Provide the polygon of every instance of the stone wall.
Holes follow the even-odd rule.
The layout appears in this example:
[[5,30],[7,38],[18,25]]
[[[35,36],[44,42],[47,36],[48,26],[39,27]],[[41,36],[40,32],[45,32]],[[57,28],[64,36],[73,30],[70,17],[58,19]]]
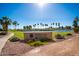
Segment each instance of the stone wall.
[[36,39],[36,40],[45,39],[52,39],[52,32],[36,32],[38,33],[34,32],[36,33],[33,32],[31,33],[24,33],[24,37],[26,41]]

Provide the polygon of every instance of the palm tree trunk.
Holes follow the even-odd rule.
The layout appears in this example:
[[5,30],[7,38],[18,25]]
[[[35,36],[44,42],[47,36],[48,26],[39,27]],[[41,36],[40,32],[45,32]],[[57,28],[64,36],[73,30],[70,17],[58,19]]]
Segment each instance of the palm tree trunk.
[[16,24],[14,29],[16,30]]
[[5,31],[6,34],[8,32],[8,28],[7,24],[3,24],[2,26],[4,31]]
[[76,27],[74,27],[74,32],[77,33],[78,33],[78,28]]

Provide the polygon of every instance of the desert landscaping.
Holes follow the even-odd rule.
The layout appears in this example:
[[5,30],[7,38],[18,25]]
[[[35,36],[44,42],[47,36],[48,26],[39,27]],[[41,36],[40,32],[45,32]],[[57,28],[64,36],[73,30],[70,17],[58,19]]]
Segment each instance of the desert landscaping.
[[[0,8],[2,8],[1,13],[0,16],[0,56],[79,56],[79,45],[78,47],[79,43],[79,17],[75,15],[79,15],[78,12],[79,10],[76,8],[79,4],[53,4],[55,5],[51,4],[46,4],[46,8],[44,5],[40,5],[38,6],[42,8],[37,8],[34,4],[28,3],[30,4],[25,4],[19,3],[21,4],[16,3],[18,4],[0,4]],[[74,8],[69,8],[71,7],[73,6],[73,7]],[[6,7],[7,5],[8,7],[7,9]],[[55,7],[57,8],[53,8],[53,6]],[[1,7],[5,7],[4,8],[3,8]],[[74,6],[75,6],[76,6],[75,8]]]

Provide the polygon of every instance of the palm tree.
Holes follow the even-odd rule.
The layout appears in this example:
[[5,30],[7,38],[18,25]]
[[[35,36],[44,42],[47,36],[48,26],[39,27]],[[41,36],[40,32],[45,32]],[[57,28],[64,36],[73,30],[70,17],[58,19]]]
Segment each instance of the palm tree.
[[4,16],[4,18],[3,16],[1,20],[0,18],[0,24],[2,25],[3,29],[3,30],[7,32],[8,30],[8,25],[11,25],[11,19],[7,18],[9,17]]
[[43,23],[42,27],[43,25],[43,29],[45,25]]
[[44,24],[40,23],[41,26]]
[[39,24],[37,24],[37,25],[39,29]]
[[61,26],[62,29],[65,29],[63,28],[65,27]]
[[23,26],[23,30],[26,30],[26,26]]
[[51,24],[54,25],[54,22]]
[[3,23],[2,19],[0,19],[0,25],[4,24]]
[[34,24],[33,26],[35,29],[36,25],[36,24]]
[[15,28],[14,28],[16,31],[16,26],[18,25],[17,21],[14,21],[13,24]]
[[30,29],[29,28],[29,26],[26,26],[26,30]]
[[52,24],[51,22],[51,26],[52,28]]
[[21,24],[16,24],[18,25],[18,29],[19,29],[19,25]]
[[54,25],[55,23],[53,22],[52,24],[54,29]]
[[58,24],[59,23],[56,23],[56,27]]
[[32,26],[35,28],[35,25]]
[[31,24],[30,26],[29,24],[29,30],[33,29],[32,28]]
[[42,23],[39,24],[43,27],[44,27],[44,24]]
[[79,21],[78,17],[76,17],[73,22],[74,30],[75,33],[79,32],[78,31],[78,19]]
[[27,30],[31,30],[33,28],[31,27],[33,26],[29,25],[25,27],[23,27]]
[[49,24],[45,24],[45,27],[49,26],[47,25]]
[[58,23],[58,27],[60,28],[60,23]]
[[35,26],[36,28],[36,23]]
[[38,23],[37,25],[39,25]]

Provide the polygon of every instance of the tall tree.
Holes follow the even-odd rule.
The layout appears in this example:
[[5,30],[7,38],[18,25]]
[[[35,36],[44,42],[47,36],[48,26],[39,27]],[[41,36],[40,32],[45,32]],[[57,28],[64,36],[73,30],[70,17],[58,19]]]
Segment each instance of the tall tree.
[[1,18],[0,20],[0,24],[2,27],[3,22]]
[[58,27],[60,28],[60,23],[58,23]]
[[79,32],[78,31],[78,19],[79,21],[78,17],[76,17],[73,22],[74,30],[75,33]]
[[56,23],[56,27],[58,24],[59,23]]
[[29,28],[29,26],[26,26],[26,30],[30,29]]
[[35,28],[35,25],[32,26]]
[[3,30],[7,32],[8,30],[8,25],[11,25],[11,18],[10,20],[9,18],[5,16],[1,18],[0,21],[1,26],[2,24]]
[[18,22],[17,26],[18,24],[18,28],[19,30],[19,25],[20,25]]
[[14,28],[16,31],[16,25],[17,27],[18,23],[17,21],[14,21],[13,24],[15,28]]
[[39,22],[37,25],[39,29]]
[[54,22],[51,24],[54,25]]
[[33,28],[31,27],[33,26],[29,25],[25,27],[27,31],[28,30],[31,30]]
[[23,26],[23,30],[26,30],[26,26]]
[[33,26],[35,29],[36,25],[36,24],[34,24]]
[[30,26],[29,24],[29,30],[33,29],[32,28],[31,24]]
[[44,28],[44,24],[42,23],[39,24]]
[[52,24],[54,28],[54,21]]
[[70,30],[72,27],[71,26],[67,26],[64,28]]
[[45,27],[49,26],[47,25],[49,24],[45,24]]

